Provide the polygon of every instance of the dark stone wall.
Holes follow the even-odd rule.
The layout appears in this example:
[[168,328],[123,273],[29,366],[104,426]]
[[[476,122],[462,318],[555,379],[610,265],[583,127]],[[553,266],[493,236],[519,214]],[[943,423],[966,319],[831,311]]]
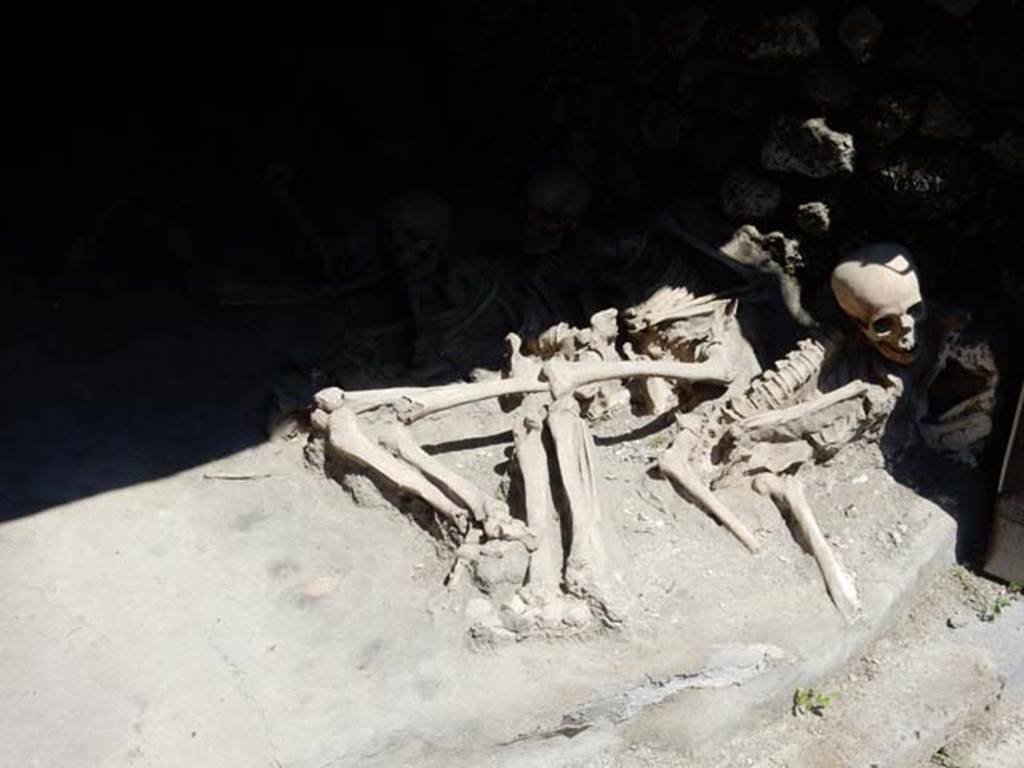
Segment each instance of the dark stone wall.
[[353,218],[373,219],[387,198],[425,178],[516,212],[528,176],[546,163],[570,164],[585,173],[596,188],[588,218],[604,228],[636,225],[677,195],[700,198],[738,226],[748,222],[798,242],[799,259],[788,258],[809,291],[821,285],[840,253],[876,238],[903,240],[917,257],[928,293],[1018,322],[1023,294],[1021,187],[1024,182],[1024,4],[1011,0],[934,0],[914,2],[763,2],[560,0],[501,2],[481,0],[383,8],[375,18],[347,16],[329,46],[177,43],[4,53],[10,85],[3,131],[4,202],[0,225],[4,261],[34,288],[79,273],[103,280],[162,279],[200,285],[214,273],[304,284],[325,278],[323,261],[301,244],[267,197],[268,176],[285,172],[293,198],[324,239],[340,248]]

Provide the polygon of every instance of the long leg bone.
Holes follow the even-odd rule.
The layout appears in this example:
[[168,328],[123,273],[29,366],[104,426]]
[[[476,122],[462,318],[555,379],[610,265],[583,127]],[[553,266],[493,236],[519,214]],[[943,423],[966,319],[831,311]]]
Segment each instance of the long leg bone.
[[761,474],[756,477],[753,484],[754,489],[761,494],[769,495],[778,506],[789,510],[806,540],[812,554],[816,559],[832,601],[847,620],[853,620],[860,608],[860,603],[852,580],[839,564],[815,519],[798,480],[792,476],[781,477],[769,474]]
[[696,438],[690,431],[681,431],[676,437],[671,447],[664,453],[659,461],[659,470],[667,477],[681,487],[690,498],[734,534],[753,554],[759,552],[760,546],[753,534],[742,521],[724,504],[718,499],[706,484],[702,482],[687,460]]
[[375,471],[397,486],[402,491],[419,497],[452,522],[460,533],[465,533],[468,527],[466,511],[454,503],[418,471],[391,455],[388,451],[376,444],[363,433],[353,412],[347,408],[343,407],[332,412],[329,421],[329,445],[333,450],[347,458]]
[[545,594],[559,594],[562,577],[563,554],[560,524],[552,497],[546,452],[542,440],[543,421],[533,415],[526,417],[522,429],[515,432],[515,450],[518,469],[521,476],[528,525],[537,537],[537,548],[531,556],[527,582],[531,588]]
[[592,452],[592,440],[585,423],[578,414],[576,402],[566,397],[551,407],[547,421],[553,441],[571,523],[572,540],[565,568],[565,583],[567,590],[585,599],[599,612],[605,622],[616,626],[626,618],[631,600],[626,581],[625,559],[619,550],[617,537],[609,521],[602,518]]
[[428,479],[443,490],[447,496],[469,510],[476,521],[483,524],[485,532],[493,538],[520,540],[531,551],[536,545],[536,535],[519,520],[511,517],[505,503],[484,493],[471,482],[449,468],[442,462],[422,449],[404,427],[394,423],[380,435],[380,442],[383,447],[424,474]]
[[380,435],[380,443],[383,447],[418,470],[455,500],[471,512],[475,520],[482,522],[487,518],[488,499],[476,486],[447,467],[436,458],[426,453],[415,441],[407,430],[400,425],[395,424],[391,426]]

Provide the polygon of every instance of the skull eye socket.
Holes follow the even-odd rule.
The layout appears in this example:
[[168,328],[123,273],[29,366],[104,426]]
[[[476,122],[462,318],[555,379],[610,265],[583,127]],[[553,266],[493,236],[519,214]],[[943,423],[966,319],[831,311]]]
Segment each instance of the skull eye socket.
[[907,314],[916,320],[922,316],[924,308],[923,302],[919,301],[907,309]]
[[883,337],[889,335],[895,329],[895,320],[891,315],[874,320],[870,327],[871,332],[878,337]]

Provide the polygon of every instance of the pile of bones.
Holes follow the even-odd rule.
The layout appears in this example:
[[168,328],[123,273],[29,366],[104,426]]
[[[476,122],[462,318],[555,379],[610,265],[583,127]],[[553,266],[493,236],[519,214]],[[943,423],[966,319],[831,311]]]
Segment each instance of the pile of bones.
[[[515,640],[534,635],[559,636],[625,625],[635,599],[614,527],[603,507],[589,423],[629,406],[651,416],[674,416],[678,431],[656,466],[678,491],[756,554],[759,539],[712,490],[725,480],[748,483],[791,517],[820,569],[823,584],[837,610],[853,622],[861,611],[856,588],[817,524],[797,474],[803,465],[825,462],[854,440],[878,440],[898,402],[915,401],[924,442],[970,463],[991,428],[991,410],[998,376],[987,345],[962,341],[962,323],[940,325],[930,344],[916,267],[904,246],[877,242],[847,255],[833,271],[830,288],[849,322],[844,329],[813,326],[791,352],[763,371],[738,324],[737,307],[744,292],[702,293],[698,283],[661,287],[636,307],[598,311],[585,329],[559,324],[526,341],[513,332],[505,337],[505,363],[500,375],[447,385],[346,391],[333,386],[316,393],[308,454],[335,461],[343,473],[360,473],[402,500],[426,506],[454,552],[452,576],[466,568],[492,600],[493,609],[473,618],[473,636]],[[508,498],[492,497],[417,444],[407,427],[420,419],[495,397],[516,419]],[[948,405],[937,415],[912,388],[924,393],[952,360],[982,383],[966,398]]]

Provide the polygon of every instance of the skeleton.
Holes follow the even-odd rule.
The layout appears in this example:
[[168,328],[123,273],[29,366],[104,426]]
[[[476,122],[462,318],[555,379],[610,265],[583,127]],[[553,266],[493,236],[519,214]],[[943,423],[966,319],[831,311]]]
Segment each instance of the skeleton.
[[[592,441],[584,417],[603,418],[614,401],[624,402],[620,381],[656,377],[722,386],[732,379],[722,345],[710,342],[690,354],[687,359],[622,359],[615,350],[617,310],[596,313],[587,328],[556,325],[526,345],[533,354],[523,354],[524,343],[514,333],[507,336],[505,378],[444,386],[346,392],[335,387],[317,393],[314,420],[332,453],[369,470],[376,480],[427,503],[434,509],[457,544],[456,572],[463,561],[479,578],[484,571],[484,591],[495,595],[518,574],[493,575],[494,562],[516,562],[514,552],[529,552],[529,568],[523,576],[521,588],[477,630],[495,635],[541,632],[558,634],[581,630],[595,618],[608,627],[622,626],[633,603],[628,564],[621,553],[614,527],[602,511]],[[503,398],[507,406],[524,414],[514,436],[515,479],[521,490],[525,522],[511,516],[505,503],[489,497],[420,448],[403,426],[443,411],[489,398]],[[388,421],[375,443],[360,422],[375,419]],[[718,302],[719,325],[733,320]],[[561,539],[562,523],[571,533],[567,549]],[[556,466],[558,482],[553,486],[548,466]]]
[[[366,463],[389,482],[428,501],[459,535],[473,540],[459,548],[460,558],[479,563],[483,550],[516,541],[529,550],[530,564],[515,598],[484,623],[490,633],[562,632],[585,625],[589,615],[614,628],[630,616],[629,570],[620,554],[614,529],[602,514],[590,436],[580,413],[588,413],[596,384],[607,381],[671,380],[684,387],[725,386],[729,395],[701,403],[692,411],[679,416],[681,431],[658,465],[666,477],[732,532],[751,552],[760,549],[755,535],[714,494],[705,476],[756,475],[757,489],[769,494],[796,518],[822,570],[831,595],[848,618],[855,614],[856,594],[817,527],[795,478],[776,476],[816,456],[830,456],[840,446],[883,422],[888,395],[881,386],[856,381],[815,398],[818,374],[836,345],[834,339],[807,340],[770,371],[753,379],[736,374],[755,370],[749,347],[744,354],[735,320],[737,300],[721,295],[697,295],[684,288],[660,290],[647,301],[620,314],[631,340],[628,361],[616,356],[611,312],[597,313],[588,328],[575,329],[560,323],[527,345],[534,354],[523,354],[523,342],[513,333],[506,340],[505,378],[430,388],[409,388],[347,393],[335,388],[321,392],[317,399],[332,450]],[[384,460],[350,437],[356,410],[365,415],[383,410],[405,424],[462,405],[497,396],[526,412],[514,438],[515,467],[525,509],[525,525],[417,447],[406,431],[394,425],[385,431],[382,444],[417,470],[416,481],[395,467],[392,454]],[[567,514],[572,543],[563,553],[559,517]],[[548,465],[557,466],[562,504],[556,505]],[[473,524],[484,529],[485,542],[468,531]],[[719,455],[718,466],[710,467],[710,456]],[[334,437],[339,424],[345,428],[341,439]],[[700,397],[692,391],[679,402]],[[766,445],[785,446],[779,450],[763,450]],[[461,516],[452,511],[450,503],[464,511]],[[435,493],[423,486],[437,484]]]
[[[387,219],[393,257],[403,282],[412,319],[415,346],[413,360],[420,365],[432,357],[439,357],[450,362],[463,356],[466,330],[475,325],[495,323],[503,328],[510,318],[497,301],[499,286],[491,273],[477,264],[453,258],[450,252],[451,226],[451,211],[449,203],[437,194],[428,192],[410,192],[394,201],[389,208]],[[488,316],[496,310],[496,319]]]
[[[524,342],[516,333],[507,335],[503,377],[436,387],[410,387],[348,392],[335,387],[318,393],[314,424],[320,424],[331,450],[367,467],[385,482],[432,505],[459,544],[456,562],[487,576],[484,591],[507,598],[500,609],[477,622],[474,630],[489,637],[575,633],[596,619],[607,627],[622,627],[631,613],[630,573],[609,518],[602,512],[592,441],[584,419],[601,419],[625,402],[623,382],[634,390],[633,403],[654,415],[674,412],[679,432],[657,464],[664,477],[756,554],[762,544],[743,519],[719,500],[714,489],[725,483],[747,483],[792,517],[822,575],[829,596],[846,620],[855,620],[860,610],[856,587],[819,527],[795,473],[808,462],[826,462],[856,439],[878,440],[904,389],[905,376],[896,375],[918,351],[917,323],[925,315],[914,265],[902,245],[880,244],[856,251],[838,265],[832,278],[836,297],[878,359],[851,376],[848,336],[816,328],[772,367],[762,372],[736,323],[739,298],[750,295],[750,287],[704,294],[699,283],[663,288],[626,311],[607,310],[593,315],[589,327],[573,328],[563,322]],[[522,414],[513,436],[513,479],[522,507],[522,520],[501,500],[487,496],[417,446],[410,433],[398,425],[495,397],[506,411]],[[377,446],[360,429],[358,419],[391,419]],[[980,362],[967,344],[950,345],[944,360]],[[975,436],[985,425],[976,415],[963,430]]]
[[554,252],[562,248],[566,236],[575,230],[591,199],[590,185],[579,172],[565,166],[551,166],[540,170],[529,181],[527,187],[527,208],[524,232],[524,253],[536,256]]
[[[679,433],[659,463],[660,470],[690,498],[732,532],[752,553],[759,550],[759,542],[742,520],[717,499],[712,487],[722,482],[752,477],[754,489],[771,497],[780,508],[793,516],[820,568],[833,603],[848,620],[856,617],[858,602],[852,579],[845,573],[818,527],[794,472],[808,461],[827,461],[845,445],[858,438],[878,439],[903,390],[902,380],[880,364],[872,364],[868,379],[844,377],[842,367],[835,364],[845,344],[841,334],[816,331],[771,368],[750,380],[746,388],[678,415]],[[831,282],[838,303],[856,323],[860,335],[887,361],[909,365],[918,351],[917,324],[925,315],[916,271],[903,246],[882,243],[853,252],[836,267]]]
[[847,619],[855,618],[857,601],[852,582],[831,552],[809,508],[798,479],[791,474],[808,461],[825,461],[854,439],[879,436],[900,390],[856,379],[822,394],[818,389],[827,361],[835,355],[839,337],[808,338],[770,369],[750,381],[746,389],[678,416],[679,433],[658,464],[661,471],[700,507],[731,531],[754,554],[761,548],[756,536],[737,515],[720,502],[712,489],[718,483],[752,478],[754,489],[771,497],[781,509],[792,514],[823,574],[833,601]]

